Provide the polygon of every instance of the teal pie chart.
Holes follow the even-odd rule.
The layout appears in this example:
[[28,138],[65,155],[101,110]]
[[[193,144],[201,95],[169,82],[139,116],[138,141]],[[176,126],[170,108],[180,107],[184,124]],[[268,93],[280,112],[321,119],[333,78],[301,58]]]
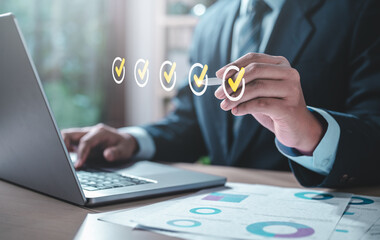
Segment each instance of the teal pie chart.
[[313,192],[309,191],[311,192],[299,192],[294,194],[296,197],[309,200],[325,200],[332,199],[333,197],[333,195],[325,193]]
[[[297,238],[306,237],[314,234],[314,229],[308,226],[301,224],[292,222],[274,221],[268,221],[266,222],[259,222],[248,225],[246,228],[247,231],[253,234],[262,236],[266,237],[277,238]],[[295,232],[289,233],[278,233],[266,231],[264,228],[269,227],[271,226],[283,226],[290,227],[295,229]]]
[[363,197],[356,196],[352,196],[354,197],[351,197],[351,200],[349,204],[352,205],[365,205],[374,203],[375,202],[371,199]]
[[175,220],[171,220],[167,222],[167,224],[172,226],[184,228],[189,228],[201,226],[201,222],[195,220],[185,219],[177,219]]
[[194,208],[190,210],[191,213],[203,215],[211,215],[218,214],[222,212],[221,210],[217,208],[207,207],[197,207],[199,208]]

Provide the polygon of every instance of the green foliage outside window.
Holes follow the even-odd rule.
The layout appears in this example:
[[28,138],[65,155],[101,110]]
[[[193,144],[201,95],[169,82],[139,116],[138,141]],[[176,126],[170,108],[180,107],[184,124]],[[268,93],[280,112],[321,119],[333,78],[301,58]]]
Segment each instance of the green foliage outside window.
[[102,105],[104,94],[103,90],[106,68],[106,62],[102,57],[106,56],[107,26],[107,17],[104,12],[106,0],[93,0],[89,1],[83,0],[70,1],[62,0],[30,0],[26,1],[14,0],[0,0],[0,13],[13,12],[17,19],[26,41],[27,46],[38,71],[47,96],[60,128],[91,125],[101,121]]

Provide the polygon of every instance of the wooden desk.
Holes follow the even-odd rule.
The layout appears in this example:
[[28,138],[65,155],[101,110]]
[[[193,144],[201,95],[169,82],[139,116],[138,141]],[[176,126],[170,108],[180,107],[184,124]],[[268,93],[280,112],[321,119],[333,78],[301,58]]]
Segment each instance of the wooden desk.
[[[0,181],[0,239],[73,239],[71,238],[83,239],[171,239],[168,237],[153,233],[142,231],[132,231],[128,228],[96,220],[99,216],[88,213],[101,213],[128,208],[133,208],[169,199],[183,195],[183,194],[138,201],[94,208],[90,209],[77,206],[10,184],[6,182]],[[209,166],[186,164],[174,164],[174,165],[183,168],[217,175],[226,176],[230,182],[236,182],[266,184],[287,187],[301,187],[291,173],[233,168],[229,167],[215,166]],[[370,187],[368,188],[346,189],[344,191],[359,194],[376,196],[380,196],[380,187]]]

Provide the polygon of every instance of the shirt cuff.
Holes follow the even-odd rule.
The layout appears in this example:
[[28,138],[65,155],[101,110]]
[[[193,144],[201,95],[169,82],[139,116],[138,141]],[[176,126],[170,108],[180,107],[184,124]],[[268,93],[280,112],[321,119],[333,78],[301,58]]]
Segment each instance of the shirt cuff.
[[148,160],[152,158],[154,156],[156,149],[153,139],[146,130],[140,127],[125,127],[123,128],[119,128],[118,131],[122,133],[127,133],[134,137],[136,140],[139,146],[139,150],[138,151],[132,158],[138,160]]
[[288,147],[279,142],[276,137],[275,143],[278,150],[285,156],[295,162],[310,170],[318,173],[325,176],[329,174],[331,170],[334,163],[337,151],[340,135],[340,126],[332,116],[325,111],[317,108],[309,107],[307,108],[311,111],[314,111],[321,115],[325,119],[327,123],[327,129],[322,139],[314,151],[312,156],[306,156],[299,153],[296,149]]

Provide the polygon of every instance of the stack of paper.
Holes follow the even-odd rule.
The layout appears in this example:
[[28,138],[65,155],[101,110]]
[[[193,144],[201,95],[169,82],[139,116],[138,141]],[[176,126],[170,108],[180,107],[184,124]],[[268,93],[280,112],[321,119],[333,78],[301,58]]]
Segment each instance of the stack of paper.
[[380,239],[380,217],[375,223],[365,234],[362,239],[363,240],[376,240]]
[[152,231],[157,231],[164,234],[190,239],[255,239],[280,238],[325,239],[361,239],[380,216],[380,198],[361,196],[353,196],[347,193],[325,192],[292,188],[283,188],[270,186],[229,183],[224,187],[204,190],[192,195],[132,210],[110,214],[100,220],[135,227]]
[[330,239],[335,240],[348,239],[360,239],[369,229],[376,221],[380,216],[380,198],[374,197],[362,196],[358,196],[354,195],[342,217],[338,223],[335,230],[332,235]]

